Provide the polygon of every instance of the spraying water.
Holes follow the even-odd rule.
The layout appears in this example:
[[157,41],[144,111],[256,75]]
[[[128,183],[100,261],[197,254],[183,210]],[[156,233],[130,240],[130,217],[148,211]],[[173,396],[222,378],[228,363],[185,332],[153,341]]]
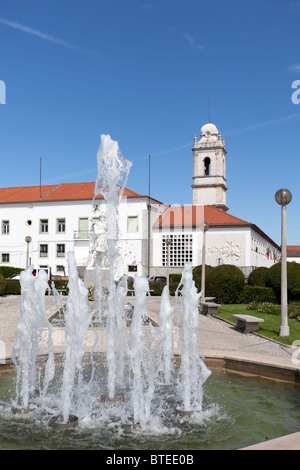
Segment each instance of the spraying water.
[[[93,253],[95,276],[95,307],[91,309],[88,300],[88,292],[78,275],[74,253],[68,253],[69,292],[64,315],[65,342],[63,372],[60,385],[59,413],[60,422],[67,424],[72,412],[81,412],[86,420],[89,415],[91,421],[96,416],[100,419],[116,420],[113,407],[117,386],[125,392],[124,404],[118,408],[118,419],[131,417],[132,421],[143,429],[149,426],[154,416],[161,417],[168,413],[169,397],[163,405],[164,388],[172,390],[172,400],[177,401],[182,409],[202,411],[203,385],[210,373],[200,356],[198,340],[198,303],[200,297],[192,277],[192,265],[186,265],[181,278],[181,302],[178,302],[176,314],[182,325],[175,331],[182,331],[181,365],[178,375],[174,369],[173,361],[174,347],[174,309],[171,304],[169,290],[165,287],[162,294],[159,318],[160,324],[157,329],[149,322],[147,304],[149,284],[145,277],[135,276],[134,282],[135,300],[131,325],[127,326],[125,320],[125,299],[127,292],[127,275],[118,280],[117,271],[119,254],[118,249],[120,202],[128,176],[131,163],[121,155],[118,144],[109,137],[102,135],[98,155],[98,173],[93,204],[98,195],[103,195],[106,216],[99,231],[94,231],[93,245],[99,256]],[[39,349],[39,332],[44,324],[48,329],[48,359],[45,369],[42,394],[45,404],[48,387],[53,378],[55,370],[51,326],[47,322],[44,305],[45,290],[49,287],[42,271],[35,280],[31,268],[21,274],[22,299],[21,320],[17,329],[17,340],[14,350],[13,358],[18,368],[17,381],[17,398],[24,407],[28,406],[30,393],[36,388],[38,377],[36,366]],[[106,375],[90,374],[89,384],[84,381],[83,358],[87,352],[84,341],[85,336],[90,327],[97,335],[97,329],[93,325],[93,317],[102,324],[99,328],[100,336],[105,332],[106,358]],[[105,380],[108,393],[108,402],[102,400]],[[177,394],[176,383],[181,393]],[[172,387],[160,387],[168,384]]]
[[37,365],[37,358],[39,353],[39,349],[41,329],[47,325],[49,331],[48,354],[48,360],[46,364],[46,369],[44,385],[44,392],[46,392],[49,381],[54,377],[54,363],[53,350],[51,342],[51,327],[46,317],[45,304],[45,294],[48,287],[48,282],[47,273],[41,269],[36,276],[33,276],[33,265],[26,270],[20,273],[21,295],[21,318],[16,331],[16,343],[13,348],[12,359],[17,368],[17,395],[16,402],[26,409],[29,404],[29,398],[35,394],[39,387]]
[[68,255],[69,277],[69,294],[66,306],[65,317],[66,324],[65,333],[65,340],[66,344],[65,351],[65,360],[61,399],[61,412],[64,422],[68,421],[72,404],[72,400],[74,395],[75,379],[78,390],[80,390],[82,378],[82,359],[85,351],[83,343],[84,337],[91,322],[92,314],[88,302],[88,293],[82,281],[78,277],[75,257],[73,253],[69,251]]
[[[116,385],[117,373],[117,349],[121,352],[119,356],[122,360],[123,354],[123,330],[125,326],[123,304],[118,303],[127,292],[121,285],[118,292],[115,281],[115,272],[119,255],[117,246],[119,230],[118,226],[120,201],[128,178],[130,168],[132,163],[124,158],[120,151],[118,142],[112,140],[109,135],[101,135],[101,142],[97,154],[98,174],[95,187],[95,199],[99,194],[103,196],[106,202],[107,210],[107,264],[109,269],[108,292],[107,334],[108,338],[107,356],[108,368],[108,394],[110,399],[114,398]],[[115,332],[119,333],[118,338],[120,341],[118,343]],[[121,362],[120,368],[122,376],[123,366]],[[121,291],[125,292],[122,297]],[[118,305],[121,305],[121,311]]]
[[202,410],[203,388],[204,383],[211,373],[206,366],[199,354],[198,337],[198,323],[199,313],[198,306],[201,293],[198,293],[193,279],[191,263],[187,263],[182,274],[181,282],[177,289],[179,289],[182,284],[182,323],[183,333],[180,370],[181,378],[180,387],[182,392],[183,410]]

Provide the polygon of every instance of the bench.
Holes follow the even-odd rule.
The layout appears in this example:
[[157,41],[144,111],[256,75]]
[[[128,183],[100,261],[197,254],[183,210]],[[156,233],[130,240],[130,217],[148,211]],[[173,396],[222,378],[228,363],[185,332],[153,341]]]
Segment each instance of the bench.
[[218,314],[218,307],[222,306],[221,305],[213,302],[200,302],[200,304],[203,308],[202,310],[202,314],[207,315],[211,315]]
[[236,329],[241,330],[245,333],[248,333],[253,332],[259,330],[259,323],[264,321],[263,319],[249,315],[243,315],[233,314],[232,316],[237,319],[236,325]]

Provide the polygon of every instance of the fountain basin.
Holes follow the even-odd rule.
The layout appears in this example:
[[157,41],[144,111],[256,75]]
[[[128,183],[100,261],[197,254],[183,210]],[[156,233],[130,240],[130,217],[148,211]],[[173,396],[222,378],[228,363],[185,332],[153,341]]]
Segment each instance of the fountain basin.
[[[300,418],[299,407],[300,385],[275,381],[257,377],[248,377],[216,368],[205,384],[204,393],[203,414],[194,413],[191,417],[180,416],[175,413],[176,401],[174,387],[163,387],[153,408],[154,417],[147,427],[143,428],[137,423],[130,422],[130,417],[122,415],[123,404],[100,403],[99,396],[94,398],[94,408],[91,402],[90,414],[81,410],[79,414],[75,433],[59,433],[59,425],[55,429],[50,425],[49,414],[44,414],[39,406],[31,414],[19,416],[11,413],[11,394],[15,381],[15,369],[0,372],[0,448],[5,449],[19,448],[24,449],[57,449],[131,449],[137,451],[142,449],[189,450],[239,449],[298,431]],[[58,393],[53,389],[50,394],[52,401],[47,402],[47,409],[55,406]],[[165,404],[157,415],[155,409],[162,400]],[[123,398],[127,406],[130,394],[128,390]],[[74,422],[69,425],[66,429],[73,429]],[[111,416],[105,413],[111,408]]]

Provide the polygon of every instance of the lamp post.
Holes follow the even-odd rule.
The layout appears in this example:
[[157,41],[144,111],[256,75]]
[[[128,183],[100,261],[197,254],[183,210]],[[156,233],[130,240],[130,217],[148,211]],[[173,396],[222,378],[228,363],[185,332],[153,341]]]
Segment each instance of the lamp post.
[[167,250],[167,284],[169,290],[169,253],[170,245],[172,244],[172,240],[171,238],[167,238],[166,240]]
[[29,245],[32,240],[33,239],[29,236],[27,236],[25,237],[25,241],[27,244],[27,249],[26,264],[26,268],[30,267],[29,266]]
[[287,309],[287,261],[286,238],[286,205],[289,204],[292,199],[292,195],[289,190],[284,188],[277,191],[275,195],[275,199],[278,204],[281,205],[281,324],[279,332],[279,336],[289,336],[290,332],[289,331]]
[[204,222],[203,225],[203,234],[202,253],[202,267],[201,286],[201,302],[205,302],[205,262],[206,242],[206,233],[209,227],[209,225],[208,224]]

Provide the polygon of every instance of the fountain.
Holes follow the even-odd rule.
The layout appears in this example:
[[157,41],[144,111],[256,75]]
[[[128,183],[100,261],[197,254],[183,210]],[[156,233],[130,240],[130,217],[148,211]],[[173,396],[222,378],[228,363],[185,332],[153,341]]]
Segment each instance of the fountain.
[[[32,274],[33,265],[21,273],[21,319],[16,331],[16,341],[12,356],[16,371],[15,385],[16,393],[9,408],[0,399],[0,443],[7,438],[2,436],[1,428],[15,436],[14,426],[21,426],[25,441],[35,432],[35,446],[44,447],[39,439],[44,439],[56,448],[63,444],[67,448],[76,448],[80,441],[90,448],[97,444],[100,448],[196,449],[208,434],[208,444],[204,443],[204,448],[213,448],[211,433],[226,444],[228,426],[233,420],[216,402],[215,390],[222,390],[223,401],[235,394],[235,387],[230,388],[230,383],[235,383],[236,378],[223,381],[217,373],[212,375],[201,357],[198,330],[198,304],[200,296],[193,281],[191,264],[186,264],[175,297],[175,303],[171,303],[168,287],[164,288],[161,298],[158,328],[149,321],[147,309],[148,279],[137,275],[134,280],[135,300],[129,321],[125,303],[127,288],[127,275],[116,282],[116,267],[118,263],[118,218],[119,204],[128,176],[131,163],[122,157],[117,143],[108,136],[102,136],[98,154],[98,175],[95,187],[95,198],[99,193],[103,196],[106,215],[104,227],[94,231],[90,262],[95,274],[95,307],[90,307],[86,288],[78,276],[74,253],[68,253],[69,276],[69,294],[65,307],[60,310],[63,316],[64,350],[57,358],[54,353],[54,328],[47,318],[45,308],[45,293],[49,289],[46,273],[40,270],[35,278]],[[94,343],[89,350],[84,339],[91,329],[96,336]],[[53,298],[58,306],[58,293],[52,284]],[[227,430],[220,436],[219,423],[223,423]],[[62,431],[71,429],[75,442],[69,434]],[[269,388],[260,395],[271,396]],[[263,406],[264,419],[267,411],[268,406]],[[174,357],[180,357],[179,366],[175,362]],[[252,418],[245,416],[248,425]],[[99,352],[95,352],[96,345],[100,345]],[[209,397],[203,392],[209,389]],[[133,442],[132,433],[138,441]],[[149,444],[144,441],[149,437]],[[163,448],[160,439],[165,443]]]
[[[173,363],[173,328],[174,310],[171,306],[167,285],[163,291],[160,314],[161,325],[158,329],[152,326],[147,314],[147,297],[149,286],[147,279],[137,275],[134,280],[135,302],[130,328],[126,324],[124,307],[127,290],[127,279],[125,275],[117,284],[115,277],[115,269],[118,262],[118,223],[119,205],[128,176],[131,163],[124,158],[119,150],[118,143],[112,140],[109,135],[102,135],[97,157],[98,163],[98,176],[96,181],[94,202],[98,193],[104,197],[106,213],[106,230],[94,234],[93,246],[101,245],[107,247],[98,260],[93,250],[91,257],[94,261],[96,306],[103,310],[102,287],[102,273],[106,271],[108,293],[104,310],[106,339],[105,386],[98,384],[99,401],[98,406],[114,405],[124,401],[126,393],[130,398],[124,408],[129,407],[122,425],[145,429],[152,420],[152,406],[161,385],[173,385],[182,396],[178,409],[181,414],[202,411],[203,385],[210,373],[199,355],[197,340],[198,305],[199,297],[192,278],[192,266],[187,263],[182,276],[182,296],[180,321],[182,325],[177,324],[177,331],[183,330],[180,374],[175,374]],[[48,405],[47,392],[55,373],[51,326],[46,317],[43,302],[48,285],[45,273],[41,269],[36,278],[32,276],[33,265],[21,274],[22,299],[21,320],[17,330],[17,342],[14,349],[13,360],[17,370],[17,396],[13,408],[23,413]],[[60,397],[56,406],[58,413],[51,416],[50,424],[60,429],[77,426],[79,421],[76,410],[86,399],[82,399],[82,389],[87,396],[91,391],[91,378],[88,388],[83,377],[83,360],[85,355],[84,338],[94,318],[99,318],[99,313],[90,308],[86,288],[78,276],[74,253],[68,252],[69,278],[69,293],[64,313],[65,335],[65,346],[60,388]],[[46,324],[48,329],[48,358],[43,372],[37,373],[38,341],[41,330]],[[36,389],[39,393],[34,403],[29,401]]]

